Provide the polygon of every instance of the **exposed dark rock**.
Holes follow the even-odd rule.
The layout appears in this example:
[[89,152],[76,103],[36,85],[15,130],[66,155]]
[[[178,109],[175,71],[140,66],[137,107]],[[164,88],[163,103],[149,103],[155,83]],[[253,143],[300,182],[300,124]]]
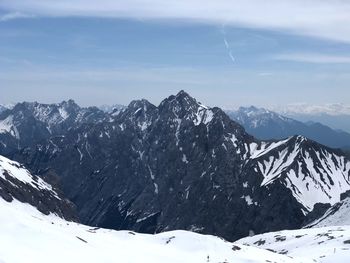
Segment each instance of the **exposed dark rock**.
[[[46,215],[53,213],[69,221],[76,221],[78,220],[74,204],[65,199],[48,185],[43,186],[43,181],[37,177],[28,174],[28,178],[32,179],[31,183],[25,181],[21,181],[19,178],[23,177],[24,168],[15,163],[13,163],[1,156],[0,163],[0,195],[6,202],[11,202],[15,199],[23,203],[27,203],[37,208],[41,212]],[[8,164],[15,168],[13,172],[7,170]],[[16,173],[22,173],[18,179]]]
[[[262,142],[247,134],[241,126],[232,120],[219,108],[207,109],[183,91],[175,96],[170,96],[157,107],[145,100],[134,101],[124,110],[106,121],[98,121],[93,124],[87,122],[67,130],[65,134],[53,137],[33,147],[29,147],[13,154],[13,158],[26,164],[33,172],[59,186],[64,193],[77,207],[79,217],[83,223],[95,226],[152,233],[168,230],[181,229],[216,235],[232,240],[247,236],[249,232],[259,233],[287,229],[298,228],[304,223],[306,216],[313,208],[296,198],[298,187],[312,188],[303,178],[322,186],[320,191],[327,192],[334,184],[349,180],[349,178],[338,178],[335,171],[320,172],[331,160],[341,170],[347,160],[337,159],[341,152],[325,147],[303,137],[296,136],[280,142],[274,141]],[[309,159],[313,161],[315,173],[309,172],[307,164]],[[280,168],[280,173],[273,173]]]

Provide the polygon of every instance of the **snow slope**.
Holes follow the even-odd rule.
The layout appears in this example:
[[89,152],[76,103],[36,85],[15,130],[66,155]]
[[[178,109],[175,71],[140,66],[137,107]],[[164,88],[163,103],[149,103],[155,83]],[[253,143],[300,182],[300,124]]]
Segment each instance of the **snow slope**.
[[262,141],[260,145],[253,143],[249,144],[250,154],[250,158],[256,160],[256,164],[255,169],[260,171],[264,178],[261,186],[266,186],[273,183],[274,181],[279,180],[288,188],[299,203],[304,207],[303,212],[306,213],[312,211],[316,203],[328,203],[332,205],[340,201],[340,195],[350,189],[350,163],[345,157],[330,149],[325,147],[321,147],[310,140],[302,136],[294,136],[282,141],[266,143]]
[[327,210],[324,214],[324,215],[308,225],[307,227],[316,227],[333,226],[350,225],[350,197],[348,197],[343,200],[337,203]]
[[135,262],[170,263],[188,262],[192,263],[213,262],[241,263],[250,262],[279,262],[283,263],[302,262],[313,262],[309,260],[295,259],[268,251],[242,245],[235,245],[213,236],[207,236],[184,231],[173,231],[155,235],[137,234],[133,232],[98,229],[66,221],[54,215],[45,216],[28,204],[21,203],[15,200],[9,203],[0,198],[0,262],[6,263],[41,262],[61,263],[66,262],[89,262],[98,263],[116,262],[131,263]]
[[0,133],[7,133],[12,134],[10,135],[16,138],[19,139],[19,134],[17,129],[15,125],[14,124],[13,120],[13,116],[8,116],[6,119],[2,120],[0,120]]
[[346,263],[350,262],[350,226],[335,226],[331,227],[317,228],[310,229],[292,230],[268,233],[245,238],[242,239],[236,242],[236,244],[245,245],[272,250],[278,253],[293,257],[297,256],[302,257],[306,257],[320,263]]
[[18,163],[0,155],[0,177],[4,179],[6,179],[6,178],[5,174],[22,182],[23,183],[28,185],[40,191],[41,190],[46,190],[51,192],[58,198],[57,194],[53,191],[52,187],[44,181],[41,178],[32,176],[23,166]]
[[[11,202],[14,200],[26,203],[38,209],[42,213],[47,215],[52,213],[68,220],[76,220],[75,206],[72,203],[64,198],[52,188],[52,186],[37,176],[33,175],[19,163],[8,159],[0,155],[0,199],[6,200],[7,202]],[[0,214],[5,212],[0,210]]]

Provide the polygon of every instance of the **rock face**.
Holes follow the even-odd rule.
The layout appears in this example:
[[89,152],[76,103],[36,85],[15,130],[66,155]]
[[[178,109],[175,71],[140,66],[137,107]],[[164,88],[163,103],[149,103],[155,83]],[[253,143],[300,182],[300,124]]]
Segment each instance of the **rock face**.
[[0,111],[0,154],[6,155],[13,151],[20,149],[24,147],[33,146],[37,143],[53,136],[65,134],[68,130],[79,126],[84,123],[96,123],[101,121],[108,117],[104,112],[95,107],[83,108],[79,107],[74,101],[70,100],[57,104],[41,104],[36,102],[32,103],[25,102],[16,104],[13,108]]
[[2,156],[0,156],[0,197],[6,201],[11,202],[15,199],[23,203],[27,203],[37,208],[41,212],[47,215],[53,213],[67,220],[76,221],[77,217],[72,203],[65,199],[52,188],[53,187],[40,178],[32,175],[21,165]]
[[335,148],[346,148],[350,146],[350,134],[346,132],[332,129],[330,127],[314,122],[309,122],[305,123],[289,118],[268,110],[252,106],[250,107],[241,107],[236,111],[225,111],[233,120],[238,122],[245,128],[247,132],[255,136],[256,138],[264,140],[273,139],[282,139],[290,136],[299,135],[307,137],[327,146]]
[[84,123],[77,127],[69,129],[64,135],[52,137],[33,147],[26,148],[12,155],[14,159],[23,162],[36,174],[60,186],[66,197],[76,204],[81,222],[91,225],[116,229],[129,229],[141,232],[151,233],[175,229],[182,229],[217,235],[232,240],[247,236],[249,232],[259,233],[289,228],[299,228],[317,203],[333,204],[339,201],[341,193],[350,189],[350,162],[340,151],[336,151],[300,136],[296,136],[280,141],[260,141],[247,134],[241,126],[232,120],[219,108],[207,108],[182,91],[175,96],[168,97],[157,107],[145,100],[131,102],[129,106],[118,114],[109,117],[107,121],[100,121],[93,124]]

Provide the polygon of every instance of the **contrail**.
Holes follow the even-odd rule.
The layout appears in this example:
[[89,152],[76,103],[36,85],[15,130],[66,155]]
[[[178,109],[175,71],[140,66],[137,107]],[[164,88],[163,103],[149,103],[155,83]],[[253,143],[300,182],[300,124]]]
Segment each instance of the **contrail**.
[[227,40],[226,35],[225,26],[223,23],[222,28],[222,30],[221,31],[223,35],[224,41],[225,46],[229,56],[233,64],[236,60],[234,56],[233,55],[229,42]]
[[234,64],[235,62],[235,58],[232,53],[232,51],[229,51],[229,56],[231,59]]
[[228,49],[230,48],[225,36],[224,37],[224,42],[227,50]]

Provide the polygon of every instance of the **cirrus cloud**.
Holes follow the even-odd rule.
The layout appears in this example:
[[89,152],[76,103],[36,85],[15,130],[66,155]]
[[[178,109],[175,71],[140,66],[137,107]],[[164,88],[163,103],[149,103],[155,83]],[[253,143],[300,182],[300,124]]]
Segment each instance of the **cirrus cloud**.
[[7,14],[0,15],[0,21],[3,22],[15,19],[24,18],[31,18],[35,16],[31,15],[30,15],[19,12],[11,12],[9,13],[5,13]]
[[350,56],[332,55],[313,53],[286,53],[284,54],[280,54],[273,56],[273,59],[278,60],[285,61],[300,62],[304,63],[323,64],[350,64]]
[[232,25],[245,27],[275,29],[297,34],[323,38],[337,41],[350,42],[350,1],[342,0],[335,0],[331,1],[321,0],[217,0],[132,0],[125,1],[117,0],[44,0],[1,0],[0,8],[11,12],[28,13],[40,16],[73,16],[145,19],[184,19],[207,23]]

